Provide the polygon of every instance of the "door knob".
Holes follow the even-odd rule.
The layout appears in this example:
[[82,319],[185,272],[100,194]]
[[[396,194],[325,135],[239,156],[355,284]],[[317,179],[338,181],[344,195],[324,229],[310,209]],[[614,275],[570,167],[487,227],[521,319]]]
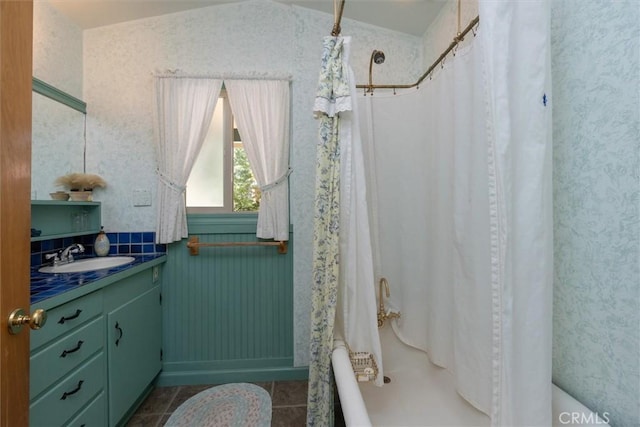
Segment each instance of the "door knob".
[[31,329],[35,330],[39,329],[45,325],[47,319],[47,315],[44,309],[36,309],[31,316],[27,315],[23,309],[16,309],[10,314],[8,324],[10,334],[18,334],[22,329],[23,325],[28,325]]

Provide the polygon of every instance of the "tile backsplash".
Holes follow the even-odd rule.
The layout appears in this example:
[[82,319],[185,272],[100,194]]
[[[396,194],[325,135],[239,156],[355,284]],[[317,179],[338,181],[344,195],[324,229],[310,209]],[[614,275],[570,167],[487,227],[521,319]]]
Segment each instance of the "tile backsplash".
[[[155,232],[123,232],[121,233],[106,233],[110,243],[110,248],[109,255],[139,254],[166,253],[166,244],[155,244]],[[90,234],[72,237],[35,241],[31,243],[31,267],[37,267],[48,262],[45,258],[45,255],[58,251],[74,243],[81,243],[85,248],[85,252],[82,256],[94,256],[94,242],[97,234]]]

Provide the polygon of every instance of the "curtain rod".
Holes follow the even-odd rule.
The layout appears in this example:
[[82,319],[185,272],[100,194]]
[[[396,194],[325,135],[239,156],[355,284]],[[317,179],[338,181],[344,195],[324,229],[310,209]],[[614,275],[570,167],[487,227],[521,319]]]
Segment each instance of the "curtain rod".
[[199,73],[191,74],[178,70],[163,70],[150,73],[155,77],[162,78],[182,78],[205,79],[234,80],[281,80],[292,81],[292,75],[288,73],[250,73],[244,74],[240,73],[198,74]]
[[373,92],[374,89],[401,89],[417,87],[424,79],[430,75],[432,71],[436,68],[457,45],[464,40],[465,35],[469,33],[479,22],[479,16],[476,16],[467,26],[464,30],[457,35],[449,46],[436,60],[416,82],[412,84],[401,84],[395,85],[385,84],[381,85],[365,84],[356,85],[356,88],[362,88],[366,89],[365,93],[369,92]]
[[337,37],[341,32],[341,26],[340,26],[346,0],[341,0],[339,8],[337,5],[338,0],[334,0],[334,25],[331,34],[332,36]]

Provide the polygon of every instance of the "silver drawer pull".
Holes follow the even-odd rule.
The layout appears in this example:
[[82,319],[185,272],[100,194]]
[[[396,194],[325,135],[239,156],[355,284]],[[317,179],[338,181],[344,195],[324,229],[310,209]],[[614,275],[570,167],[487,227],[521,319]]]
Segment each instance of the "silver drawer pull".
[[84,381],[82,380],[80,380],[77,386],[74,390],[68,392],[64,392],[61,398],[61,400],[66,400],[67,398],[68,397],[80,391],[81,388]]
[[63,316],[58,322],[60,324],[64,324],[66,321],[71,320],[78,318],[82,311],[83,310],[77,309],[75,313],[73,315],[66,317]]
[[72,349],[68,350],[64,350],[60,356],[61,358],[65,358],[67,355],[75,352],[79,350],[85,341],[79,340],[76,347]]

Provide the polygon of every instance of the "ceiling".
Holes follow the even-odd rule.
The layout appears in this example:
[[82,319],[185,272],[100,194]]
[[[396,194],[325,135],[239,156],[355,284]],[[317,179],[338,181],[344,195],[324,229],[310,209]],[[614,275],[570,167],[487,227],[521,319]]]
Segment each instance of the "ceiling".
[[[219,4],[236,2],[245,0],[50,0],[51,3],[80,27],[86,29],[113,24],[126,21],[171,13]],[[422,36],[428,26],[435,17],[446,0],[346,0],[343,17],[416,36]],[[281,3],[303,7],[333,14],[333,0],[275,0]]]

